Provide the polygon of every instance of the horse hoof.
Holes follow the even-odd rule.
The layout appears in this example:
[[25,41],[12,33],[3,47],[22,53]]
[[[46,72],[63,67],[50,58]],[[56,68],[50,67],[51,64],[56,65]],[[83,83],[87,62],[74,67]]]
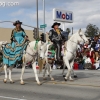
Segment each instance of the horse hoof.
[[74,78],[77,78],[77,75],[74,75]]
[[43,84],[39,82],[39,83],[36,84],[41,85]]
[[68,79],[64,78],[65,81],[68,81],[66,80]]
[[65,75],[62,76],[65,77]]
[[3,82],[6,83],[7,83],[7,80],[4,79]]
[[48,79],[44,77],[43,80],[47,80]]
[[51,81],[54,81],[54,78],[51,78]]
[[71,79],[69,80],[73,82],[74,80],[75,79]]
[[50,77],[50,75],[47,76]]
[[23,82],[19,83],[22,85],[25,85],[25,83]]
[[14,82],[15,81],[10,81],[10,84],[13,84]]

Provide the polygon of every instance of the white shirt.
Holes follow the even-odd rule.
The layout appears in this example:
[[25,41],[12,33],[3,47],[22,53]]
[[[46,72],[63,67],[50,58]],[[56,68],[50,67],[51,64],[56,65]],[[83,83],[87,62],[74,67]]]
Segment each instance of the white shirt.
[[90,58],[88,57],[85,61],[85,63],[92,63]]

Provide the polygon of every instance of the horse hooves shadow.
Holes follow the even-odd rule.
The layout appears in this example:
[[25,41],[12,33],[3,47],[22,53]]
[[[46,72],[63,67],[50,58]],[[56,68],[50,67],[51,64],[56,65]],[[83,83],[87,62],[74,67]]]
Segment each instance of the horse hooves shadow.
[[74,75],[74,78],[78,78],[77,75]]
[[10,81],[10,84],[14,84],[15,82]]
[[62,76],[65,77],[65,75]]
[[47,76],[50,77],[50,75]]
[[47,80],[47,78],[43,78],[43,80]]

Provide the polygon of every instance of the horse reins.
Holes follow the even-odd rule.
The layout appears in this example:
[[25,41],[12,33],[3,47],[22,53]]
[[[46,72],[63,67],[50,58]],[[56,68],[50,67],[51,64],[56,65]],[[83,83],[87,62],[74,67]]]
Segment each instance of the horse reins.
[[29,53],[25,51],[25,53],[29,54],[32,58],[37,54],[34,52],[33,51],[30,47],[30,45],[28,45],[30,49],[31,49],[34,54],[35,55],[32,55]]
[[[78,43],[71,40],[68,40],[76,44],[78,44]],[[70,51],[69,52],[75,57],[74,53]],[[78,35],[85,41],[80,34]],[[67,48],[66,49],[68,52]]]

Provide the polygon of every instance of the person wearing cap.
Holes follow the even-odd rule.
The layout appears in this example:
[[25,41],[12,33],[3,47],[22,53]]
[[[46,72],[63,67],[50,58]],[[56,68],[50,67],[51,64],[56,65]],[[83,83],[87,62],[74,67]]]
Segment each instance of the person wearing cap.
[[22,60],[22,56],[24,51],[26,48],[28,44],[28,42],[26,40],[27,37],[25,32],[23,28],[21,27],[22,21],[21,23],[18,19],[17,21],[12,24],[16,27],[12,30],[11,37],[11,43],[8,43],[4,49],[3,50],[3,63],[9,65],[7,66],[15,65],[17,61],[18,61]]
[[63,31],[60,27],[59,29],[60,23],[54,22],[56,23],[52,23],[54,24],[50,27],[52,28],[49,32],[49,38],[51,41],[51,43],[52,41],[54,45],[57,50],[56,53],[56,59],[59,60],[60,60],[61,56],[61,52],[62,40],[62,36],[61,32]]

